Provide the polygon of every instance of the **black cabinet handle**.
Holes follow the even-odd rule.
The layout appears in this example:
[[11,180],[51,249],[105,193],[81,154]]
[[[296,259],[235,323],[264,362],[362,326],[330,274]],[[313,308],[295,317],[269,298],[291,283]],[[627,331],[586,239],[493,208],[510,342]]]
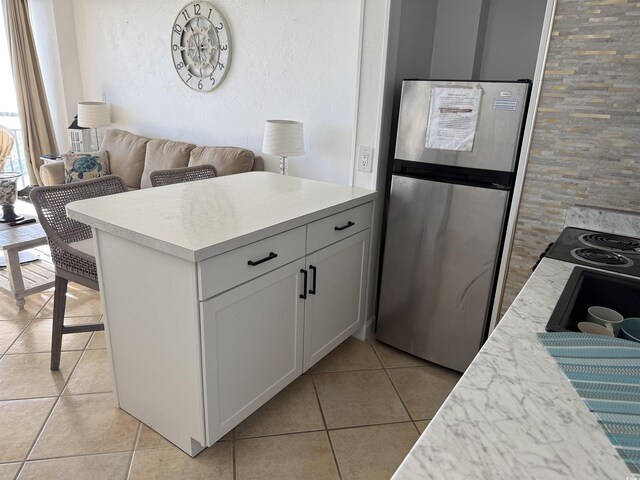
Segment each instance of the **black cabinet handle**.
[[355,223],[351,221],[347,221],[349,222],[345,225],[341,227],[339,227],[335,226],[334,229],[336,231],[341,231],[346,229],[355,225]]
[[312,286],[308,291],[309,294],[317,294],[316,289],[317,273],[317,269],[314,265],[309,265],[309,270],[313,271]]
[[304,269],[300,269],[300,273],[303,273],[304,277],[303,286],[303,293],[298,296],[302,299],[306,299],[307,297],[307,293],[306,295],[307,289],[307,271]]
[[275,252],[270,252],[268,256],[256,261],[250,260],[246,263],[250,266],[256,266],[260,264],[275,258],[279,256]]

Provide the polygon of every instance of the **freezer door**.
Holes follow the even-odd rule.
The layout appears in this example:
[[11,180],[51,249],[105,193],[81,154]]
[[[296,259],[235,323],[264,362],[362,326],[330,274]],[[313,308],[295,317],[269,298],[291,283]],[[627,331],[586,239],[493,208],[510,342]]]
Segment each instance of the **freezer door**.
[[[399,115],[395,159],[491,170],[514,171],[521,138],[529,88],[529,83],[446,82],[415,80],[404,81]],[[482,94],[477,127],[472,152],[463,152],[425,148],[427,127],[432,89],[436,87],[470,88],[477,86],[482,89]]]
[[392,183],[382,274],[377,330],[377,338],[381,341],[429,361],[463,372],[477,353],[481,345],[494,283],[495,267],[498,258],[509,192],[394,176]]

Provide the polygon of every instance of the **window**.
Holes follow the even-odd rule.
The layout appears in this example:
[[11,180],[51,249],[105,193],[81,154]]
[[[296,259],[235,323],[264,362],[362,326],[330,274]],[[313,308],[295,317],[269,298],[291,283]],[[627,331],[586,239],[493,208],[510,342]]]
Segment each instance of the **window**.
[[19,187],[22,188],[29,183],[28,173],[23,152],[22,132],[18,114],[17,104],[13,80],[11,63],[9,54],[9,50],[5,28],[4,13],[2,8],[0,8],[0,124],[11,130],[15,138],[14,146],[9,160],[4,167],[4,171],[13,171],[22,173],[23,175],[18,182]]

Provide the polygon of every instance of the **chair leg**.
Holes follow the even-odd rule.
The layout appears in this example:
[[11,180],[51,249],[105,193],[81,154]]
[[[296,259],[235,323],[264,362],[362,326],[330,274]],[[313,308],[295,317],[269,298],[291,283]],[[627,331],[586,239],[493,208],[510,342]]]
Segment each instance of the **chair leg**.
[[59,368],[61,356],[62,339],[64,324],[64,318],[66,303],[66,295],[68,283],[68,280],[56,275],[55,282],[53,316],[52,338],[51,349],[51,365],[50,369],[56,372]]

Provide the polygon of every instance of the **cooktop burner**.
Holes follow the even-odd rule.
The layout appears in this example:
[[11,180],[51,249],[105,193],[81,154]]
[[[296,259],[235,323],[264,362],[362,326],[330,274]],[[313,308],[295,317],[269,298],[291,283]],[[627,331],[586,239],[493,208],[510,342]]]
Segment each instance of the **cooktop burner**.
[[584,234],[579,236],[579,239],[586,245],[615,252],[624,253],[640,253],[640,240],[628,237],[624,237],[617,235],[596,232],[598,233]]
[[609,251],[596,248],[579,248],[571,250],[571,255],[578,260],[581,260],[594,265],[608,265],[624,267],[628,267],[632,266],[634,262],[625,256]]
[[640,239],[612,234],[568,227],[564,229],[546,255],[547,257],[581,265],[589,266],[601,269],[640,277]]

